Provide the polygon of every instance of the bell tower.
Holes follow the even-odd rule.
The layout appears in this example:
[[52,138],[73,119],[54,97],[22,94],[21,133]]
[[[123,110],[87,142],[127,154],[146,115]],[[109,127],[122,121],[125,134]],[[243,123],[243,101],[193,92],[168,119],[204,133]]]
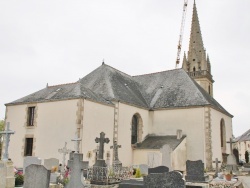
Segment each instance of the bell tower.
[[211,66],[209,58],[203,45],[202,37],[200,27],[197,11],[196,7],[196,3],[194,2],[192,19],[191,34],[190,32],[189,50],[187,56],[184,53],[182,68],[206,91],[212,96],[213,96],[213,83],[214,81],[211,74]]

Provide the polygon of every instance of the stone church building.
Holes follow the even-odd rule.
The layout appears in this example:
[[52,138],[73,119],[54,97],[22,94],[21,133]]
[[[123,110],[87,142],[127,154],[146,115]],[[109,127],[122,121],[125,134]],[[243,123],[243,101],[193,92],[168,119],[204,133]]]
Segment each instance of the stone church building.
[[210,62],[204,47],[196,7],[194,3],[189,49],[188,53],[184,55],[182,68],[154,73],[134,76],[129,75],[104,63],[75,83],[71,83],[52,86],[48,85],[40,90],[27,96],[6,104],[6,122],[10,122],[11,130],[16,131],[15,135],[11,137],[9,155],[17,167],[22,167],[24,156],[36,156],[42,159],[54,157],[62,160],[62,155],[57,151],[67,142],[70,149],[74,150],[74,142],[70,141],[77,136],[82,139],[80,146],[80,151],[84,156],[84,161],[89,161],[91,165],[95,163],[96,155],[98,149],[94,139],[100,136],[100,132],[104,132],[110,141],[104,148],[104,159],[112,164],[113,151],[110,147],[115,140],[121,147],[119,151],[119,159],[124,166],[140,164],[147,164],[152,167],[164,164],[175,170],[185,170],[185,160],[202,160],[207,168],[211,168],[215,159],[223,160],[223,156],[229,153],[230,149],[225,143],[232,137],[232,115],[223,108],[213,97],[213,81]]

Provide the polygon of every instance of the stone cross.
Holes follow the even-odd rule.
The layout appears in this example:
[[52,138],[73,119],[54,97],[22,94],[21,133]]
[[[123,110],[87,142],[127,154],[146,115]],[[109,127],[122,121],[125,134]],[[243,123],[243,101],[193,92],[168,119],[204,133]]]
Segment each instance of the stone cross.
[[75,145],[75,152],[78,153],[79,153],[80,149],[80,141],[83,140],[76,135],[76,138],[72,139],[71,140],[71,141],[75,141],[76,142]]
[[105,138],[105,133],[103,132],[100,133],[100,138],[98,138],[96,137],[95,141],[96,143],[100,143],[99,146],[99,152],[98,159],[103,159],[104,147],[104,143],[109,143],[110,139],[109,141],[109,138]]
[[119,161],[118,154],[118,149],[121,148],[121,145],[118,145],[116,140],[115,142],[114,140],[113,146],[110,146],[110,149],[113,149],[113,163],[115,161]]
[[9,127],[10,125],[9,124],[11,123],[7,122],[6,129],[5,131],[1,131],[0,134],[5,135],[5,150],[3,155],[3,159],[1,160],[6,161],[8,161],[9,156],[8,151],[9,144],[10,140],[10,135],[15,133],[15,132],[10,130]]
[[231,141],[226,142],[230,144],[230,154],[233,154],[233,148],[232,144],[235,143],[231,137],[230,140]]
[[219,172],[218,164],[222,162],[217,159],[219,158],[216,158],[215,161],[212,162],[216,164],[216,171],[214,177],[218,177],[218,170]]
[[65,146],[63,148],[59,149],[58,148],[58,152],[63,154],[62,169],[62,170],[60,171],[65,172],[65,165],[66,155],[70,153],[72,151],[68,149],[67,150],[66,144],[67,146],[67,142],[65,142]]
[[70,169],[71,170],[70,179],[69,183],[67,187],[70,188],[83,188],[84,186],[82,182],[81,181],[82,172],[85,167],[85,165],[83,161],[82,162],[83,156],[83,154],[77,153],[73,153],[73,159],[68,161],[68,166]]

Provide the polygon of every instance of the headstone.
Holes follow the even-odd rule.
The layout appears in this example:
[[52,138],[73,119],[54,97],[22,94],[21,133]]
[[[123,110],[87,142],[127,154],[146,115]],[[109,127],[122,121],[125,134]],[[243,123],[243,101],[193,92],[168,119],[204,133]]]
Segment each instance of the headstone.
[[140,180],[130,179],[128,180],[121,180],[123,181],[119,184],[119,188],[144,188],[144,184],[143,180]]
[[81,177],[83,173],[83,169],[86,168],[84,162],[82,161],[83,157],[83,154],[77,153],[70,153],[70,160],[68,162],[68,166],[70,169],[71,170],[70,179],[69,183],[67,184],[67,188],[84,188],[84,185],[81,180]]
[[93,165],[96,166],[101,167],[105,167],[107,166],[104,159],[103,160],[104,149],[104,145],[105,143],[109,143],[110,139],[109,141],[109,138],[105,138],[105,133],[103,132],[100,133],[100,138],[96,137],[95,141],[96,143],[100,143],[99,145],[99,149],[98,158],[95,164]]
[[60,173],[56,172],[52,173],[50,175],[50,183],[57,184],[58,182],[58,178],[60,175]]
[[26,168],[26,173],[24,177],[24,188],[47,188],[49,187],[50,177],[50,170],[47,170],[44,166],[40,165],[32,164],[27,167]]
[[122,164],[119,160],[118,155],[118,149],[121,148],[121,145],[118,145],[116,140],[115,142],[114,140],[113,146],[110,146],[110,149],[113,149],[113,159],[112,164],[114,168],[122,168]]
[[15,184],[14,169],[13,163],[10,161],[0,161],[0,188],[13,188]]
[[11,123],[7,122],[6,128],[5,131],[1,131],[0,134],[1,135],[3,135],[4,141],[4,147],[5,145],[4,149],[5,147],[4,151],[2,161],[8,161],[9,157],[8,150],[10,139],[10,135],[15,133],[16,132],[12,131],[9,129],[10,125],[9,124]]
[[164,173],[169,172],[169,168],[165,166],[160,166],[153,168],[149,168],[148,170],[148,174],[155,173]]
[[172,151],[171,147],[167,144],[166,144],[161,148],[160,152],[161,150],[162,156],[162,164],[160,165],[164,166],[168,166],[171,171],[172,169],[172,164],[171,159],[172,161],[171,155]]
[[216,170],[214,176],[215,178],[219,176],[218,175],[219,169],[218,164],[222,162],[217,159],[219,158],[216,158],[215,161],[212,162],[216,164]]
[[63,148],[59,149],[58,148],[58,152],[63,154],[63,158],[61,168],[60,170],[62,174],[63,173],[65,172],[65,168],[66,164],[65,166],[66,162],[66,155],[70,153],[72,151],[68,149],[67,148],[67,142],[65,142],[65,144]]
[[182,177],[182,175],[180,172],[174,171],[170,171],[172,172],[157,174],[159,173],[153,173],[143,177],[144,181],[144,187],[147,188],[185,188],[185,182]]
[[188,160],[186,162],[186,167],[187,175],[185,177],[186,181],[195,182],[204,182],[208,181],[208,176],[206,175],[204,175],[204,163],[200,160],[196,161],[192,161]]
[[148,165],[144,164],[140,164],[139,167],[141,174],[147,175],[148,173],[148,169],[149,169]]
[[51,168],[56,168],[57,170],[55,171],[58,171],[59,165],[59,160],[55,158],[51,158],[49,159],[45,159],[44,162],[44,167],[48,169],[49,170],[53,169]]
[[229,171],[238,171],[236,159],[234,154],[233,153],[233,143],[235,143],[232,139],[231,137],[229,142],[226,142],[230,144],[230,153],[227,157],[227,162],[226,169]]
[[149,152],[148,155],[148,166],[152,168],[156,167],[161,165],[162,162],[160,158],[160,154],[155,152]]
[[71,139],[71,141],[75,141],[75,152],[79,153],[80,151],[80,141],[83,140],[76,135],[77,136],[73,139]]
[[31,156],[28,156],[24,158],[23,171],[24,174],[25,172],[26,167],[27,167],[32,164],[42,165],[40,164],[42,164],[42,160],[40,158]]

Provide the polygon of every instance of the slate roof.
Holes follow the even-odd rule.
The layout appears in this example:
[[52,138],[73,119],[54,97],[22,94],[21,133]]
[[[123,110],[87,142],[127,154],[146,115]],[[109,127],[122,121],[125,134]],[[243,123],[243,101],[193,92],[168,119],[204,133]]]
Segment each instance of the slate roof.
[[24,97],[7,104],[5,105],[19,104],[37,102],[44,102],[60,100],[75,99],[80,98],[84,98],[95,101],[108,104],[112,103],[108,101],[97,95],[87,88],[84,87],[81,83],[77,82],[76,83],[72,83],[59,85],[53,86],[49,86],[43,89]]
[[[103,63],[102,65],[75,83],[47,87],[39,91],[5,105],[35,102],[40,102],[58,100],[62,100],[78,98],[84,98],[107,104],[113,104],[109,101],[118,101],[143,108],[152,110],[170,108],[176,108],[200,106],[204,106],[209,105],[222,112],[230,116],[232,116],[213,98],[191,78],[189,76],[183,69],[177,69],[155,73],[136,76],[131,76]],[[57,91],[60,87],[61,89]]]
[[242,134],[241,136],[237,137],[235,141],[238,142],[246,141],[250,141],[250,128],[249,130]]
[[163,147],[163,145],[167,144],[174,150],[186,137],[184,134],[181,139],[177,139],[177,137],[176,135],[170,136],[160,136],[150,135],[146,137],[146,138],[142,143],[138,143],[135,148],[138,149],[159,149]]

